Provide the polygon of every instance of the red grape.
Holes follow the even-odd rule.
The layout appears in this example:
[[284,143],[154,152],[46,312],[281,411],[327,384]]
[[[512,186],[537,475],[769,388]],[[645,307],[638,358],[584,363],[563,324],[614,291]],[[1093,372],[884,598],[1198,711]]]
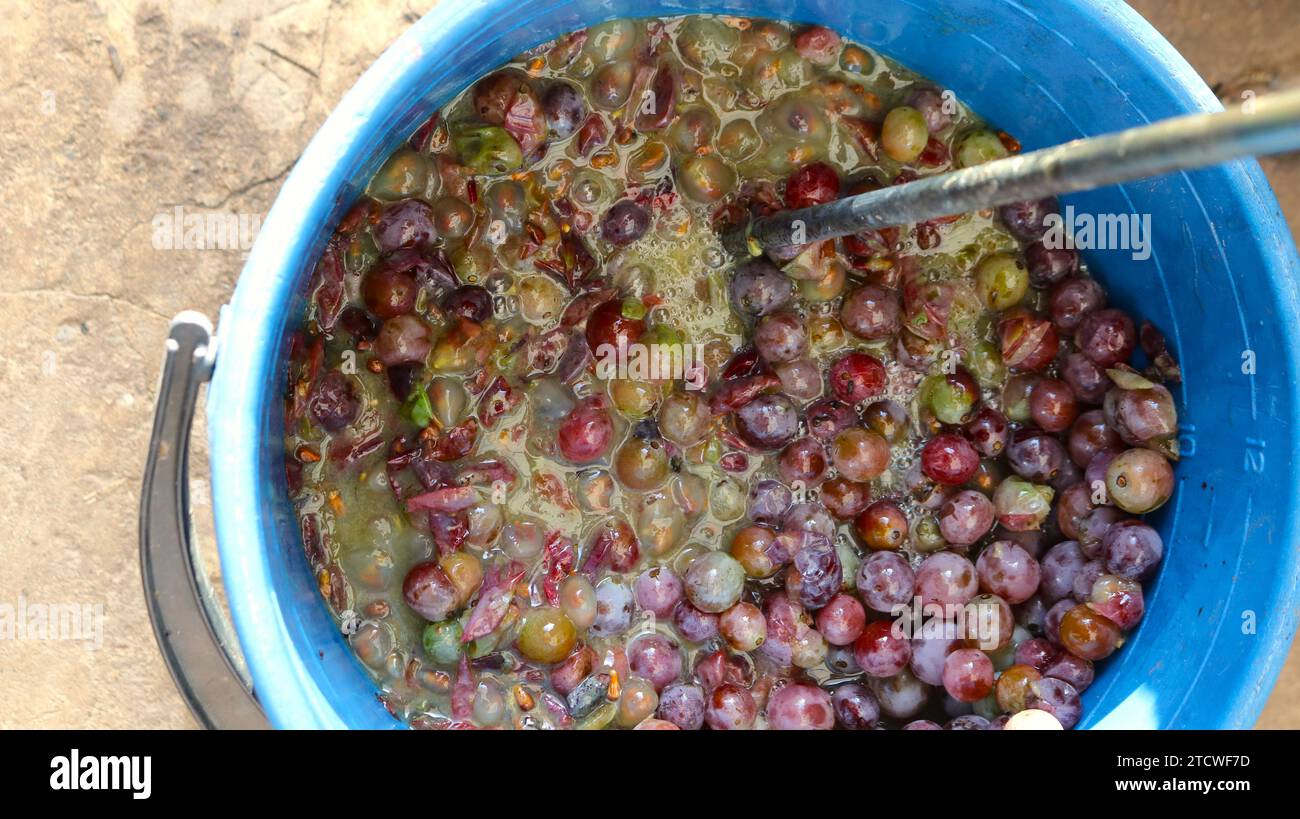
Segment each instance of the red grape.
[[782,686],[770,695],[766,709],[769,726],[776,730],[828,730],[834,727],[835,714],[829,694],[819,687],[811,684],[793,682]]
[[860,564],[855,583],[865,605],[875,611],[889,614],[897,606],[906,604],[912,599],[915,586],[915,574],[906,560],[895,552],[879,552],[869,556]]
[[1010,603],[1017,604],[1029,599],[1040,586],[1040,565],[1022,546],[1009,541],[1001,540],[988,545],[980,554],[975,565],[982,588],[1005,599]]
[[785,194],[785,202],[788,209],[798,209],[833,201],[839,197],[840,183],[837,172],[829,164],[822,162],[813,162],[796,170],[787,180]]
[[1092,361],[1103,367],[1110,367],[1127,360],[1136,348],[1137,336],[1136,328],[1131,318],[1121,310],[1111,308],[1096,310],[1084,316],[1075,332],[1074,341],[1077,348]]
[[864,352],[850,352],[831,365],[829,377],[830,388],[836,397],[852,405],[880,394],[886,386],[887,374],[883,364],[876,358]]
[[897,294],[877,285],[864,284],[849,292],[844,298],[840,315],[843,326],[858,337],[869,340],[887,338],[897,333],[900,326],[901,307]]
[[907,639],[894,633],[892,620],[878,620],[868,623],[854,644],[854,656],[858,666],[870,677],[881,678],[892,677],[908,666],[912,659],[913,644]]
[[979,456],[973,445],[963,437],[950,433],[944,433],[936,436],[926,443],[920,454],[921,468],[926,477],[940,483],[954,486],[964,484],[973,477],[979,465]]
[[923,604],[958,605],[965,604],[977,594],[979,586],[976,570],[969,560],[955,553],[946,551],[933,554],[924,560],[916,571],[916,590]]
[[1078,404],[1070,385],[1058,379],[1044,378],[1037,383],[1030,392],[1029,405],[1032,420],[1044,431],[1058,433],[1068,429],[1078,415]]
[[705,721],[712,730],[744,730],[752,727],[757,714],[757,708],[753,696],[747,689],[733,683],[724,683],[713,689],[706,697]]
[[975,702],[987,696],[992,691],[994,680],[994,670],[992,662],[985,653],[976,649],[959,649],[946,656],[942,674],[943,684],[946,690],[953,698],[966,703]]
[[816,620],[817,627],[830,645],[841,646],[852,644],[863,631],[866,625],[866,615],[862,604],[849,594],[838,593],[817,613]]

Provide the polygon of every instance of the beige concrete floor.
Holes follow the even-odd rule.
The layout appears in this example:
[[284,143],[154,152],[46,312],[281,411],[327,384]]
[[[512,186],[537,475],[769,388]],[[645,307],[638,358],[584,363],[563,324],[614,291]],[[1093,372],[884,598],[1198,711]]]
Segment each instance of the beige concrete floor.
[[[176,2],[137,0],[22,3],[8,0],[0,33],[0,241],[9,261],[0,280],[0,440],[6,445],[0,482],[0,603],[102,605],[102,641],[0,641],[0,727],[184,728],[193,725],[156,651],[141,596],[135,549],[138,488],[163,335],[169,317],[185,307],[213,313],[228,298],[243,261],[241,250],[156,250],[152,220],[178,206],[192,212],[265,213],[299,152],[343,93],[392,39],[432,3],[347,0]],[[1296,82],[1300,74],[1300,0],[1196,2],[1141,0],[1136,5],[1226,97]],[[1294,654],[1259,725],[1300,728],[1300,658]],[[1266,161],[1294,232],[1300,225],[1300,158]],[[194,469],[198,535],[212,541],[201,427]]]

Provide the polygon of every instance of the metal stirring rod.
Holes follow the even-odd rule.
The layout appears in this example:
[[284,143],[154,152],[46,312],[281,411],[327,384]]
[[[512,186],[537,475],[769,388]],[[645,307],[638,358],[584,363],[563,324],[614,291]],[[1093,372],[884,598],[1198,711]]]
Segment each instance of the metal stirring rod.
[[1210,165],[1246,156],[1262,155],[1300,149],[1300,93],[1300,89],[1263,96],[1227,111],[1183,116],[1106,135],[1087,138],[802,209],[778,213],[752,221],[748,236],[762,247],[776,247],[813,242],[873,229],[907,224],[1025,200],[1032,200]]

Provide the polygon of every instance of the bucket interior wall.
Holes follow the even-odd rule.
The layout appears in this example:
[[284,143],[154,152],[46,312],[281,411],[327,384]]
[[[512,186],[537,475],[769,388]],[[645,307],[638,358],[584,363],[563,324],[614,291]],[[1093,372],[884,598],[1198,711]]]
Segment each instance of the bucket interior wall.
[[[1031,10],[1004,0],[809,2],[552,2],[441,4],[392,47],[341,104],[304,154],[267,219],[222,325],[222,351],[209,403],[218,532],[231,609],[263,703],[276,725],[307,727],[383,727],[397,724],[375,699],[376,691],[329,617],[303,553],[284,485],[282,406],[285,339],[302,312],[304,286],[324,239],[386,155],[445,100],[509,57],[548,38],[610,17],[712,12],[819,22],[886,54],[941,85],[993,123],[1020,138],[1026,151],[1192,111],[1217,109],[1218,103],[1182,59],[1123,3],[1073,0]],[[1150,215],[1153,249],[1149,259],[1135,260],[1129,251],[1084,251],[1084,258],[1119,306],[1163,329],[1183,369],[1184,382],[1174,389],[1184,433],[1175,498],[1151,518],[1165,539],[1166,555],[1157,579],[1147,587],[1146,618],[1084,696],[1084,727],[1244,727],[1253,723],[1294,631],[1296,614],[1296,480],[1293,474],[1297,414],[1295,248],[1256,163],[1242,162],[1063,198],[1081,213]]]

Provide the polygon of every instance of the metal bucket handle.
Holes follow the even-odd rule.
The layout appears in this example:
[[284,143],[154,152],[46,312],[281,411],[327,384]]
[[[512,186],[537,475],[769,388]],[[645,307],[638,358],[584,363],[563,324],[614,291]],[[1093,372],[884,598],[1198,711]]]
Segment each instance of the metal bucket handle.
[[218,340],[206,315],[186,310],[173,319],[169,327],[141,495],[139,529],[141,570],[145,597],[157,642],[176,685],[201,727],[212,729],[262,729],[270,727],[252,689],[232,628],[214,597],[215,590],[203,572],[201,555],[192,536],[188,471],[190,434],[201,385],[212,377]]

